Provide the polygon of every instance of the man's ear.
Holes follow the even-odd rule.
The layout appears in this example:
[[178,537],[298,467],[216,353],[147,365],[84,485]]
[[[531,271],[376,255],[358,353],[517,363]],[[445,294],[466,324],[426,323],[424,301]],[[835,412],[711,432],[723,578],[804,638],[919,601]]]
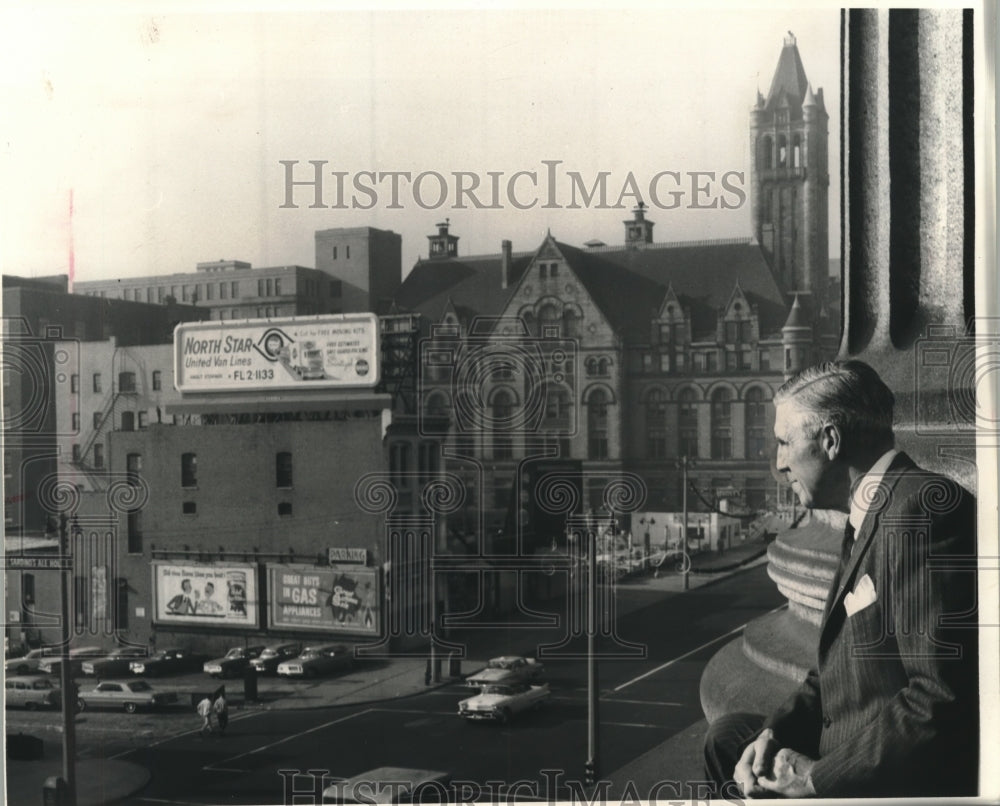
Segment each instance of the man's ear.
[[820,435],[822,451],[827,455],[828,459],[832,461],[838,458],[841,454],[843,448],[842,443],[842,436],[838,426],[831,423],[825,423],[822,427]]

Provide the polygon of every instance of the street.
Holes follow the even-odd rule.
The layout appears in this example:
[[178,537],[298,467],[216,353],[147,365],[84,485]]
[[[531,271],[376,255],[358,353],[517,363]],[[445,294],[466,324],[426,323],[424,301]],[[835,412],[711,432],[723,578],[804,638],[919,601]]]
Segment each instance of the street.
[[[456,683],[403,698],[350,706],[273,710],[234,710],[226,737],[197,735],[198,718],[187,708],[170,714],[126,715],[113,712],[88,712],[77,720],[81,757],[124,759],[150,768],[153,780],[128,803],[290,803],[293,788],[302,804],[327,774],[327,783],[383,765],[445,770],[455,778],[497,791],[517,784],[517,799],[569,798],[571,782],[582,781],[587,748],[586,665],[582,660],[545,659],[545,679],[551,685],[552,699],[541,710],[517,715],[509,724],[469,723],[457,716],[458,701],[476,692]],[[650,605],[618,619],[618,636],[624,641],[646,644],[647,657],[607,659],[600,662],[600,772],[606,776],[702,718],[698,691],[701,672],[710,657],[752,619],[784,604],[762,565]],[[33,722],[58,722],[55,714],[12,714],[16,729]],[[515,634],[519,645],[541,636],[522,631]],[[515,650],[512,636],[507,644],[492,654]],[[516,648],[530,653],[531,645]]]

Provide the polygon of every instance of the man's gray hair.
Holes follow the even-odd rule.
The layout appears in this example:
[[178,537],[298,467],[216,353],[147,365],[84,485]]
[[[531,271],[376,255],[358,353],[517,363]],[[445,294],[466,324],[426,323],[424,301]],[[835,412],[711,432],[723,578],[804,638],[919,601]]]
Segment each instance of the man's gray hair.
[[817,428],[825,422],[833,423],[852,444],[859,437],[882,443],[894,444],[893,419],[894,395],[871,366],[858,360],[826,362],[807,368],[784,383],[774,395],[774,405],[789,402],[807,416],[803,428],[814,424]]

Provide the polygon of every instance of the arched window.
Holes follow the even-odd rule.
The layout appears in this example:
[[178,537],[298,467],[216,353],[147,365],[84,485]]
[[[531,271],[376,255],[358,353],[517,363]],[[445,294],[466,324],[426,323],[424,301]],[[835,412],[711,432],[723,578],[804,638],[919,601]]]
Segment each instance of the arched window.
[[588,415],[588,457],[592,459],[608,459],[608,395],[603,389],[596,389],[590,395],[587,401]]
[[767,422],[766,405],[764,401],[764,391],[759,387],[754,387],[747,391],[745,398],[746,454],[747,459],[762,459],[766,457],[766,436]]
[[679,441],[679,452],[681,456],[698,457],[698,423],[697,396],[694,390],[689,387],[682,390],[678,397],[678,419]]
[[560,331],[562,317],[560,312],[554,304],[548,303],[541,307],[538,314],[539,326],[539,335],[545,336],[546,328],[550,329],[554,328],[557,333]]
[[662,459],[666,457],[666,395],[661,389],[652,389],[647,394],[645,403],[647,440],[646,449],[646,457],[652,459]]
[[732,454],[731,391],[726,388],[719,388],[713,394],[711,400],[711,455],[713,459],[730,459]]
[[785,135],[779,135],[777,142],[778,167],[786,167],[788,164],[788,142]]
[[568,337],[578,337],[580,334],[581,317],[572,308],[568,308],[564,311],[563,318],[563,336]]
[[585,363],[586,373],[587,377],[593,377],[598,375],[598,360],[592,356],[587,358]]
[[800,134],[797,133],[793,135],[792,142],[792,165],[795,169],[801,167],[802,161],[802,143]]
[[773,142],[770,136],[765,135],[760,142],[760,149],[758,166],[763,169],[769,170],[773,168]]
[[446,416],[451,412],[447,395],[444,392],[436,391],[427,396],[425,407],[425,413],[429,416],[435,417]]
[[491,405],[491,415],[493,419],[493,458],[498,459],[513,459],[513,442],[510,429],[516,401],[513,393],[505,389],[501,389],[494,395]]

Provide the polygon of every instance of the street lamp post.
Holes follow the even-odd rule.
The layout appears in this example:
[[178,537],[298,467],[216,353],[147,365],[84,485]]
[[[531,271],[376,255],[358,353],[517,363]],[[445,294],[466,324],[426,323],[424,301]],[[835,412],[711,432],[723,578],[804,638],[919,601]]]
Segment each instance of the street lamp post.
[[694,465],[694,461],[689,456],[685,455],[676,461],[676,466],[682,470],[682,518],[683,522],[681,540],[683,556],[682,561],[683,590],[689,590],[689,578],[688,535],[688,508],[687,503],[688,469]]
[[[65,641],[62,648],[62,659],[60,665],[60,681],[62,692],[61,706],[63,727],[63,779],[66,786],[64,806],[76,806],[76,748],[75,735],[76,691],[70,666],[69,648],[73,629],[69,593],[69,578],[73,568],[68,564],[60,572],[61,600],[61,616]],[[71,555],[71,538],[67,528],[68,518],[63,514],[60,520],[60,551],[66,563]],[[75,534],[78,528],[74,517],[73,530]]]
[[587,523],[588,581],[587,653],[588,719],[588,756],[585,767],[585,779],[588,786],[596,786],[599,773],[598,762],[598,697],[597,648],[596,644],[597,634],[597,591],[596,576],[597,572],[596,551],[597,535],[593,510],[592,509]]

